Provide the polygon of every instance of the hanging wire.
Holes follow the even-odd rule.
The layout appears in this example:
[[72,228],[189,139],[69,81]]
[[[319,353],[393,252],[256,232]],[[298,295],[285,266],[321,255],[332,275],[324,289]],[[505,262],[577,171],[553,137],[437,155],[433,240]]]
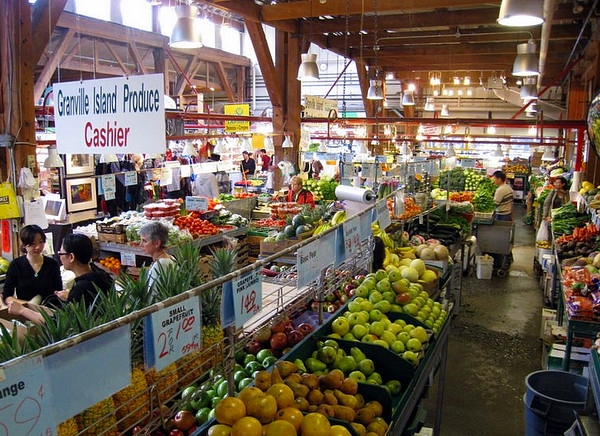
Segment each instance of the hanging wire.
[[[344,71],[346,71],[349,61],[349,41],[348,43],[349,35],[349,24],[350,4],[350,0],[346,0],[346,5],[345,28],[345,43],[344,64]],[[343,85],[342,102],[342,118],[345,119],[347,111],[346,100],[346,87],[347,77],[344,73]]]

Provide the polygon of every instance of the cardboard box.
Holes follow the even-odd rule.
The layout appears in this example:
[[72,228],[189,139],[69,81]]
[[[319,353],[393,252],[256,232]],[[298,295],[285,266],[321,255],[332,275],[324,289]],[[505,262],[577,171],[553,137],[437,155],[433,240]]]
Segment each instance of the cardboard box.
[[[549,331],[549,334],[545,334],[548,329],[549,321],[556,321],[556,310],[547,309],[542,307],[541,322],[540,335],[540,339],[544,340],[551,335],[551,331]],[[557,323],[554,324],[557,325]]]
[[424,262],[426,266],[431,267],[430,269],[435,270],[441,274],[439,275],[444,275],[446,272],[448,268],[448,264],[449,264],[448,260],[425,260]]
[[260,242],[260,253],[261,255],[277,253],[298,243],[300,241],[297,239],[285,239],[285,240],[273,242],[265,242],[264,240]]
[[112,242],[119,243],[123,244],[127,242],[127,239],[126,234],[99,233],[101,232],[98,233],[98,241],[103,242]]
[[124,234],[125,232],[125,226],[122,224],[112,224],[100,223],[96,223],[96,228],[98,233],[117,234]]

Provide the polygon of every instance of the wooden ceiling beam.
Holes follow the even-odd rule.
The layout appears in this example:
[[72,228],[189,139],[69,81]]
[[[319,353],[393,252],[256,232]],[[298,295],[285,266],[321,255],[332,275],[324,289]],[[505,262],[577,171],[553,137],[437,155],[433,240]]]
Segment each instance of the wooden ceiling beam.
[[128,75],[130,74],[129,70],[125,64],[120,56],[114,48],[112,44],[108,41],[102,40],[107,49],[111,54],[117,62],[123,71],[123,73]]
[[33,99],[36,103],[42,96],[44,91],[50,82],[50,81],[69,45],[73,37],[75,32],[71,30],[65,30],[59,39],[59,42],[48,62],[44,66],[40,75],[38,76],[34,85],[34,94]]
[[231,102],[235,102],[235,96],[229,80],[226,73],[225,69],[222,63],[218,62],[216,65],[216,69],[220,82],[221,80],[222,87],[226,94],[229,101]]
[[397,13],[411,14],[417,12],[430,12],[437,9],[450,8],[454,9],[477,8],[494,8],[497,17],[500,1],[483,3],[476,0],[420,0],[416,2],[412,0],[331,0],[324,2],[313,0],[300,0],[302,1],[285,2],[261,6],[262,17],[267,21],[293,20],[308,17],[316,17],[328,15],[335,16],[346,15],[347,11],[351,15],[358,15],[375,10],[382,14]]
[[50,40],[52,33],[55,28],[60,17],[68,1],[69,0],[37,0],[31,7],[32,12],[31,16],[32,24],[32,57],[31,61],[34,65],[38,63],[42,56]]
[[187,61],[186,65],[182,68],[184,74],[179,74],[177,78],[172,92],[174,95],[178,95],[183,94],[187,83],[185,79],[184,75],[192,80],[200,65],[200,60],[195,56],[191,56]]
[[147,69],[144,65],[142,61],[142,57],[141,57],[136,45],[135,42],[132,42],[128,44],[128,51],[130,55],[133,59],[135,63],[136,67],[136,70],[137,74],[141,74],[145,75],[149,73]]

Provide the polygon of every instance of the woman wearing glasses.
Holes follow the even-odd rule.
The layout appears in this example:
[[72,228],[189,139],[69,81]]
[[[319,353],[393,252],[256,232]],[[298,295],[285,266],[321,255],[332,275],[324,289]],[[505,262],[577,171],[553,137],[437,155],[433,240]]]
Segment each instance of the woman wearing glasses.
[[[57,253],[65,269],[72,271],[75,275],[75,279],[74,284],[71,290],[66,290],[56,291],[54,294],[64,303],[84,301],[88,307],[91,306],[99,290],[106,293],[112,286],[112,279],[107,273],[90,264],[93,252],[93,245],[90,239],[86,236],[82,234],[72,234],[66,236],[63,240],[60,252]],[[17,301],[8,302],[8,313],[16,315],[20,315],[37,324],[44,324],[44,319],[40,312],[25,307]]]
[[38,303],[44,300],[63,288],[62,283],[59,264],[56,260],[42,254],[46,243],[46,236],[43,230],[37,225],[27,225],[20,231],[20,240],[22,244],[22,249],[25,255],[13,260],[10,264],[7,272],[2,295],[2,299],[5,305],[15,299],[26,301],[33,300],[36,296],[40,296]]

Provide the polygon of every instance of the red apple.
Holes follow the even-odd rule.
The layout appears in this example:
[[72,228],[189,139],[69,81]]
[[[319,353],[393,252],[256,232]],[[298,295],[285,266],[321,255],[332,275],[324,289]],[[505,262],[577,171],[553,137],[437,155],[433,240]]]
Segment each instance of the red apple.
[[344,290],[345,293],[348,294],[348,292],[355,289],[355,286],[353,284],[349,283],[345,285]]
[[401,294],[397,294],[395,298],[396,303],[399,304],[403,305],[409,303],[411,300],[411,298],[409,294],[407,293],[399,293]]
[[287,338],[285,334],[286,333],[274,333],[270,339],[270,344],[273,349],[279,350],[283,350],[287,345]]
[[255,341],[264,343],[269,341],[271,334],[271,329],[267,326],[263,326],[255,333],[254,338]]
[[284,329],[284,333],[287,335],[294,330],[295,330],[293,325],[291,324],[287,324]]
[[178,429],[174,429],[170,431],[169,436],[185,436],[182,430]]
[[311,310],[315,312],[319,310],[319,303],[317,301],[313,301],[312,303],[311,301]]
[[177,413],[174,418],[174,422],[177,429],[182,430],[188,430],[191,426],[195,424],[195,416],[191,412],[186,410],[182,410]]
[[245,348],[248,353],[256,355],[259,351],[263,348],[261,343],[255,340],[248,343]]
[[304,336],[300,331],[296,330],[292,330],[287,336],[287,342],[290,347],[291,347],[295,345],[301,341],[304,337]]
[[350,297],[356,296],[355,295],[356,291],[357,290],[353,289],[349,291],[348,290],[347,296]]
[[306,323],[302,323],[297,326],[297,330],[305,336],[306,336],[312,332],[313,331],[313,327],[310,324]]

